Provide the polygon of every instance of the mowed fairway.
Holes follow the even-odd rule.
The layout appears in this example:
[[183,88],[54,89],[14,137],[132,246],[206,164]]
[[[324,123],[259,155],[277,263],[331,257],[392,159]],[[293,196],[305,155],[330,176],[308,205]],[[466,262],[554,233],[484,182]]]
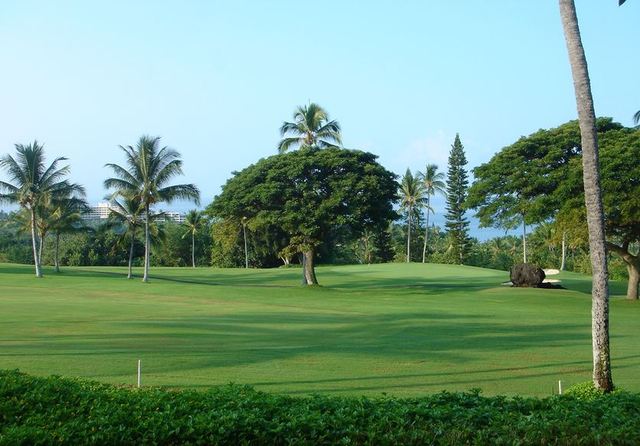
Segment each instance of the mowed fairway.
[[[201,388],[233,382],[252,385],[261,390],[292,394],[315,393],[417,396],[438,391],[480,388],[487,394],[550,395],[560,379],[565,386],[590,379],[591,359],[590,320],[590,278],[568,272],[559,276],[567,290],[512,289],[499,284],[508,279],[508,273],[477,268],[443,265],[402,264],[320,267],[317,274],[322,287],[301,288],[299,269],[247,270],[153,268],[151,283],[125,279],[126,270],[117,268],[65,268],[59,275],[45,268],[45,279],[36,279],[30,266],[0,264],[0,368],[21,370],[32,374],[78,376],[113,383],[135,384],[136,360],[142,359],[143,385]],[[623,299],[626,284],[612,282],[611,327],[614,382],[627,390],[640,391],[640,304]]]

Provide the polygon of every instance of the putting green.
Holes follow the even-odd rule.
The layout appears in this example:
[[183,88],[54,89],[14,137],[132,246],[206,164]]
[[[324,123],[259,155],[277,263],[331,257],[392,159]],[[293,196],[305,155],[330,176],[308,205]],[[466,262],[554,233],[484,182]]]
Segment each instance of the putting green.
[[[124,268],[65,268],[59,275],[46,268],[44,279],[33,278],[33,267],[0,263],[0,367],[44,375],[80,376],[112,383],[135,384],[137,359],[142,359],[142,384],[199,388],[231,382],[253,385],[261,390],[293,394],[304,393],[421,395],[442,390],[482,389],[486,394],[550,395],[561,380],[565,386],[590,379],[591,362],[590,315],[590,278],[566,272],[556,276],[567,290],[517,289],[501,286],[509,273],[471,267],[428,264],[397,264],[319,267],[317,272],[321,287],[301,288],[299,268],[273,270],[152,268],[150,284],[126,279]],[[624,300],[625,282],[612,284],[611,330],[614,383],[628,390],[640,391],[640,304]]]

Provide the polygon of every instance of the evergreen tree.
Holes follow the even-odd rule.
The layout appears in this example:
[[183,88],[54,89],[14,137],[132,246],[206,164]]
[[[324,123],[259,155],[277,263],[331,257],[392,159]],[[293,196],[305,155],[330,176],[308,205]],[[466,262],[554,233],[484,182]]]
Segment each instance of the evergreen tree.
[[446,223],[447,233],[449,240],[449,253],[452,260],[458,263],[463,264],[468,253],[470,240],[468,233],[469,231],[469,222],[465,217],[465,203],[468,187],[468,174],[464,167],[467,163],[464,151],[464,147],[461,142],[457,133],[451,149],[448,161],[446,213]]

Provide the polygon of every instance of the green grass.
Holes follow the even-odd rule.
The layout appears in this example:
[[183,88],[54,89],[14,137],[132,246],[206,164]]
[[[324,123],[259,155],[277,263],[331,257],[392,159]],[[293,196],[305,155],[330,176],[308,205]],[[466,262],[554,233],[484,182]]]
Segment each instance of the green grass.
[[[152,268],[152,282],[126,281],[124,268],[65,268],[59,275],[45,268],[45,279],[35,279],[30,266],[0,264],[0,369],[18,368],[27,373],[86,377],[104,382],[134,384],[137,358],[142,360],[144,385],[200,388],[232,382],[252,385],[263,391],[293,394],[317,393],[417,396],[440,391],[480,388],[487,394],[550,396],[560,379],[565,387],[591,378],[590,278],[565,272],[560,276],[567,290],[513,289],[499,284],[508,279],[508,272],[444,265],[399,264],[360,266],[320,267],[317,274],[323,287],[300,287],[300,269],[250,270]],[[623,299],[626,284],[613,282],[612,286],[611,321],[613,372],[615,384],[631,391],[640,392],[638,328],[640,324],[640,304]]]

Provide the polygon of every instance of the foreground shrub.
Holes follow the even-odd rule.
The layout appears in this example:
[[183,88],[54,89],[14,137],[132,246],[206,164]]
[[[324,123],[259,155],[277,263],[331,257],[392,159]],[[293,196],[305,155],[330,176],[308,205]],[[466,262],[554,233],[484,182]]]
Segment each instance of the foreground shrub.
[[133,389],[58,377],[34,377],[14,371],[0,371],[0,444],[218,444],[243,445],[270,444],[283,445],[306,444],[408,444],[640,444],[640,395],[625,393],[601,396],[588,402],[571,396],[559,396],[543,399],[525,398],[483,397],[478,392],[462,393],[441,393],[422,398],[349,398],[322,396],[299,398],[263,393],[246,386],[229,385],[204,392],[186,391],[169,391],[155,388]]

